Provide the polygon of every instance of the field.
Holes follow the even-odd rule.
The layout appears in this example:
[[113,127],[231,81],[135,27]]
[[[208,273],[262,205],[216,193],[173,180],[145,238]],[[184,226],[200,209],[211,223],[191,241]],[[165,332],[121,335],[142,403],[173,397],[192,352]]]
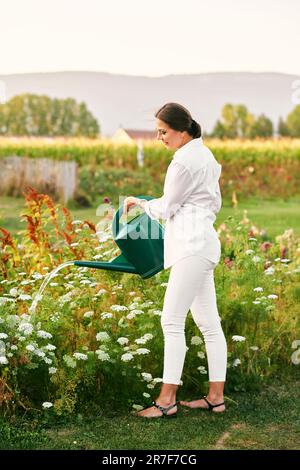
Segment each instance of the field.
[[[163,339],[160,323],[169,270],[164,270],[146,281],[137,276],[85,268],[74,268],[71,263],[53,277],[39,299],[39,288],[49,272],[62,263],[79,259],[109,261],[120,253],[112,239],[110,223],[96,234],[95,225],[99,220],[95,209],[108,198],[115,210],[118,195],[151,194],[158,197],[168,156],[155,146],[146,152],[150,168],[137,169],[133,150],[124,168],[127,148],[120,148],[120,154],[111,146],[82,149],[78,144],[68,148],[68,159],[75,157],[80,165],[80,187],[82,202],[86,196],[87,208],[73,201],[65,208],[40,191],[29,190],[26,199],[4,195],[0,197],[0,400],[2,407],[0,422],[0,449],[283,449],[299,449],[299,409],[295,404],[299,401],[300,361],[300,271],[299,162],[299,142],[278,145],[274,143],[214,144],[225,166],[223,185],[223,204],[215,223],[222,246],[221,260],[215,271],[217,302],[228,347],[228,373],[225,392],[227,411],[221,416],[195,410],[180,409],[177,419],[170,423],[163,420],[138,420],[131,413],[145,406],[158,395],[162,373]],[[208,381],[206,348],[198,329],[188,314],[186,329],[188,350],[178,399],[193,398],[207,393]],[[32,158],[40,158],[44,146],[34,148],[28,140],[18,149],[12,139],[13,150],[22,152],[29,145]],[[67,148],[57,146],[55,157],[63,160]],[[4,157],[7,142],[4,138],[0,153]],[[49,155],[53,150],[50,144],[46,149]],[[92,163],[84,162],[84,158],[92,158]],[[31,307],[37,299],[35,311]]]
[[[250,198],[238,204],[237,208],[233,208],[230,201],[223,201],[223,206],[216,219],[216,227],[231,215],[238,219],[242,217],[245,209],[247,212],[247,216],[254,223],[266,230],[269,237],[272,238],[282,233],[289,228],[293,228],[296,234],[300,236],[300,219],[299,215],[300,207],[300,198],[294,197],[286,201],[280,199],[266,200],[264,199]],[[24,205],[24,198],[2,197],[0,199],[0,225],[15,234],[24,228],[24,222],[20,222],[20,214]],[[83,220],[87,219],[95,223],[99,222],[99,217],[95,215],[97,206],[90,208],[70,209],[74,218]],[[99,197],[100,204],[102,201]]]

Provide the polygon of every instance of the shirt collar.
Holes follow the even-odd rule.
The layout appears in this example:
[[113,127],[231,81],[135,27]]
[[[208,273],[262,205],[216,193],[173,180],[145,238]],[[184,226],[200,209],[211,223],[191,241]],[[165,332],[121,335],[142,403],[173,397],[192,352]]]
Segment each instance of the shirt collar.
[[193,139],[185,144],[177,150],[176,151],[173,158],[183,151],[187,150],[187,149],[196,147],[199,145],[203,144],[203,140],[202,137],[197,138]]

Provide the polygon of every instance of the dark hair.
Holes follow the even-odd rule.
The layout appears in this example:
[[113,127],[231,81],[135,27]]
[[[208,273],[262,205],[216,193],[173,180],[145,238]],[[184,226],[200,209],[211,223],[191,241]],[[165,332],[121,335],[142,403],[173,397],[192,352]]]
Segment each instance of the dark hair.
[[201,137],[201,128],[198,122],[193,119],[189,111],[183,106],[177,103],[168,103],[163,106],[155,113],[155,117],[168,124],[170,128],[181,132],[185,131],[194,138],[198,138]]

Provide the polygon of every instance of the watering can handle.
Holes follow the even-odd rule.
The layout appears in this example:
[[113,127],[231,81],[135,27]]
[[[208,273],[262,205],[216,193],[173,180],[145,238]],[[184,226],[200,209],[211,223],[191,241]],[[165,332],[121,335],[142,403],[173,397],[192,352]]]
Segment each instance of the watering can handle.
[[[119,231],[119,221],[123,214],[123,205],[121,205],[118,209],[114,217],[112,224],[112,228],[114,237],[116,237]],[[134,196],[141,199],[149,200],[154,199],[152,196]]]

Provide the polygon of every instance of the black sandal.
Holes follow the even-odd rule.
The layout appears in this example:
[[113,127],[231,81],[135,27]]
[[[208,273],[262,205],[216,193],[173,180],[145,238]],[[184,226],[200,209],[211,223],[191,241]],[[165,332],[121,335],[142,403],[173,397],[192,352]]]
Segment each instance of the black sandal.
[[169,413],[167,412],[176,406],[177,406],[177,401],[176,403],[165,408],[159,405],[155,402],[153,400],[152,405],[154,406],[162,412],[162,415],[158,417],[163,418],[173,418],[177,417],[177,412],[171,414],[167,414]]
[[217,404],[214,405],[209,402],[206,397],[207,396],[203,396],[202,399],[205,400],[205,401],[208,405],[208,410],[210,411],[214,410],[212,409],[220,406],[225,405],[225,402],[224,402]]

